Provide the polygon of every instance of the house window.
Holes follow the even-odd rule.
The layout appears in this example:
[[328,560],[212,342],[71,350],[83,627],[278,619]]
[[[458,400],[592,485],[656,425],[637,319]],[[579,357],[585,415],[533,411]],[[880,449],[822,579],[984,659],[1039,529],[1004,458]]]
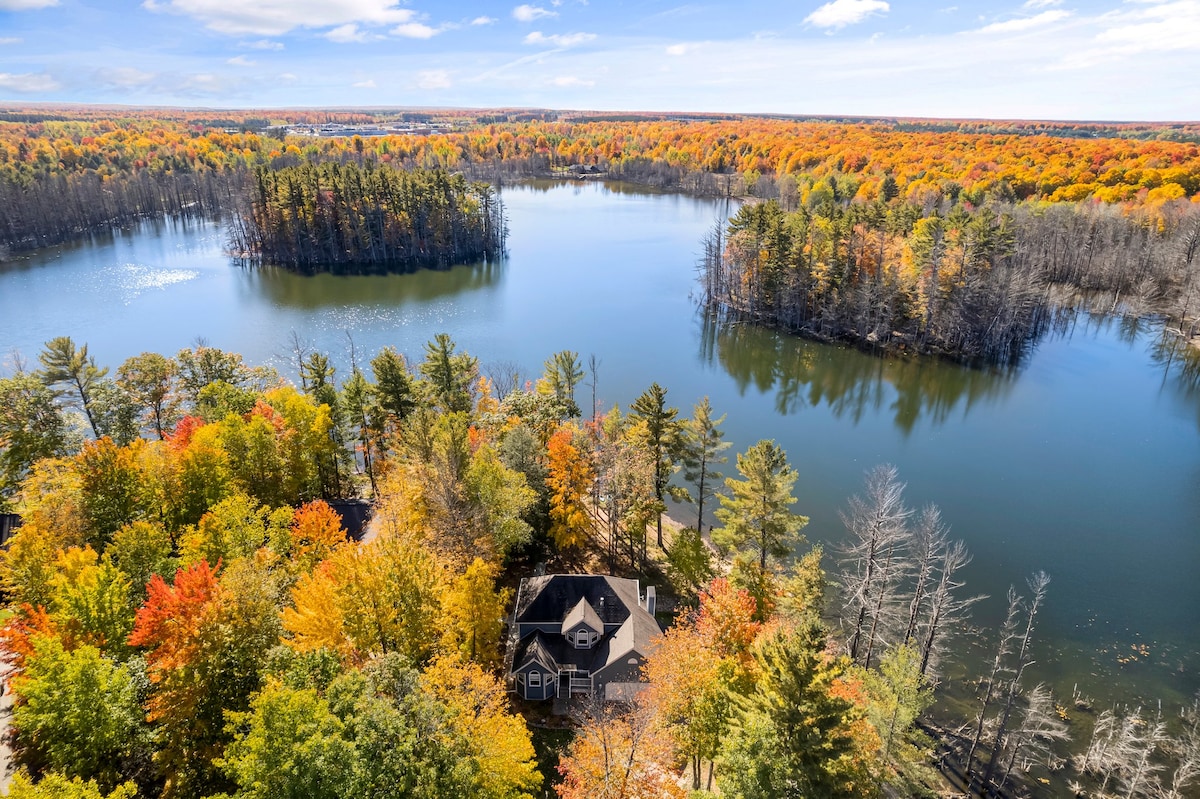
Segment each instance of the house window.
[[541,687],[542,683],[542,674],[538,671],[531,671],[528,675],[528,687]]

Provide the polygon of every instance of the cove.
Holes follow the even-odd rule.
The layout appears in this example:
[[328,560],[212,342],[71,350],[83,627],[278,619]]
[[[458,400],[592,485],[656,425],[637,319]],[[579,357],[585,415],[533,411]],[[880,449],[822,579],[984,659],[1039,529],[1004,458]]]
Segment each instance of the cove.
[[[1057,335],[1047,337],[1018,369],[1007,371],[971,370],[930,359],[883,359],[836,345],[811,343],[750,326],[722,323],[697,311],[695,275],[703,234],[732,209],[722,201],[656,193],[621,184],[555,182],[504,188],[510,230],[507,258],[495,263],[402,275],[360,277],[300,276],[279,270],[237,267],[223,253],[225,234],[218,222],[153,222],[74,246],[40,251],[0,266],[0,355],[17,352],[33,364],[44,341],[62,334],[87,344],[99,363],[115,368],[124,358],[148,350],[171,354],[201,338],[292,376],[291,335],[331,356],[345,375],[351,338],[363,361],[386,344],[419,359],[423,343],[442,331],[486,365],[512,360],[532,379],[552,352],[568,348],[600,359],[597,393],[602,406],[626,405],[654,380],[669,389],[668,400],[685,415],[704,394],[724,414],[731,456],[761,438],[777,439],[800,474],[797,509],[812,518],[806,534],[832,552],[843,531],[837,513],[861,487],[864,470],[884,461],[898,465],[911,506],[934,502],[975,557],[964,573],[969,593],[988,594],[971,618],[976,632],[962,639],[968,657],[999,619],[1006,589],[1040,568],[1052,576],[1045,612],[1039,618],[1036,674],[1065,698],[1074,684],[1097,700],[1185,702],[1200,685],[1200,397],[1154,360],[1154,326],[1081,316]],[[1146,644],[1149,655],[1125,663],[1134,644]],[[590,411],[590,387],[580,388],[579,405]]]

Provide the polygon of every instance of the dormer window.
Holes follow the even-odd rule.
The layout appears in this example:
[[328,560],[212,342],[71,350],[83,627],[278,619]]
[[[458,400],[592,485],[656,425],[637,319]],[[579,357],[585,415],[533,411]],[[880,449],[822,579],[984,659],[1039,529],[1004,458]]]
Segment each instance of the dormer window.
[[589,649],[601,636],[604,626],[603,622],[595,610],[586,599],[581,598],[575,606],[566,614],[561,629],[562,634],[571,645],[578,649]]

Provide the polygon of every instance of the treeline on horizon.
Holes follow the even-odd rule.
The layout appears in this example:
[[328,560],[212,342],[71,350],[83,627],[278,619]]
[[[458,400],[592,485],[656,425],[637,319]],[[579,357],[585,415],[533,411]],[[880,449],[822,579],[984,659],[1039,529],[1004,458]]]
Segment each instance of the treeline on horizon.
[[[979,204],[984,200],[1072,202],[1083,201],[1149,207],[1200,196],[1200,150],[1195,143],[1109,137],[1150,135],[1156,126],[1018,123],[997,128],[967,121],[820,122],[747,117],[726,119],[646,118],[617,121],[551,121],[515,111],[439,116],[455,125],[455,131],[433,135],[330,138],[276,137],[276,132],[250,129],[267,121],[263,112],[227,112],[220,118],[205,112],[56,108],[39,117],[31,108],[12,113],[14,121],[0,120],[0,244],[13,252],[58,243],[143,217],[228,212],[255,168],[373,161],[399,169],[442,168],[486,180],[545,174],[573,164],[601,165],[613,176],[691,192],[780,197],[796,186],[801,192],[830,177],[855,183],[855,202],[876,200],[886,180],[894,181],[903,199],[920,204],[963,195]],[[288,122],[378,123],[381,115],[363,112],[287,111]]]
[[256,168],[243,202],[237,206],[229,228],[230,249],[236,257],[308,272],[406,271],[418,267],[443,267],[493,258],[503,252],[505,225],[502,200],[488,183],[469,182],[460,174],[452,175],[441,169],[398,171],[367,160],[364,165],[331,163],[303,165],[278,169]]
[[1200,323],[1200,284],[1195,267],[1200,261],[1200,206],[1191,203],[1168,205],[1153,212],[1093,204],[1016,205],[1008,203],[943,202],[922,207],[900,200],[889,183],[881,199],[869,204],[845,201],[848,191],[832,178],[812,190],[805,201],[789,213],[775,201],[746,204],[706,241],[702,281],[706,304],[719,311],[824,340],[844,340],[884,350],[902,349],[939,354],[963,362],[1006,364],[1019,360],[1064,310],[1126,310],[1135,314],[1161,314],[1182,340],[1192,340]]
[[[655,382],[626,407],[580,409],[576,389],[597,384],[596,364],[562,350],[529,380],[509,361],[485,366],[438,334],[417,362],[387,347],[339,381],[329,356],[294,342],[299,387],[237,355],[201,344],[170,357],[148,352],[126,359],[112,376],[68,336],[48,341],[33,369],[0,378],[0,497],[25,520],[0,557],[0,634],[13,704],[14,799],[210,799],[457,797],[528,799],[552,789],[562,798],[732,795],[770,799],[795,791],[841,799],[934,795],[943,786],[934,766],[950,757],[976,791],[1026,790],[1068,773],[1095,797],[1186,797],[1200,779],[1200,705],[1182,708],[1178,719],[1132,707],[1093,710],[1078,693],[1070,711],[1030,677],[1038,615],[1047,598],[1048,577],[1039,573],[1009,597],[958,727],[927,733],[942,674],[979,668],[956,660],[970,609],[982,599],[965,593],[960,571],[971,558],[935,507],[908,507],[896,468],[876,467],[844,512],[847,542],[829,557],[805,540],[792,493],[798,475],[774,441],[759,441],[730,462],[720,417],[704,397],[685,418]],[[645,665],[646,691],[636,703],[580,705],[552,755],[536,756],[529,723],[546,711],[512,702],[502,680],[502,623],[517,581],[537,566],[635,576],[674,594],[680,609]],[[349,540],[326,500],[362,494],[376,503],[376,536],[362,544]],[[708,541],[693,527],[665,533],[660,520],[668,495],[718,522]]]

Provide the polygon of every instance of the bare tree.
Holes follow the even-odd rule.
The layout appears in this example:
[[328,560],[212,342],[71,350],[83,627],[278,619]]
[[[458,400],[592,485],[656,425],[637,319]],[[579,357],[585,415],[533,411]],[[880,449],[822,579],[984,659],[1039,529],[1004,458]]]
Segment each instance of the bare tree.
[[521,382],[521,370],[519,364],[511,360],[499,360],[488,364],[483,370],[491,383],[497,398],[502,400],[519,387]]
[[1127,798],[1142,797],[1156,797],[1161,795],[1161,786],[1157,776],[1163,765],[1154,758],[1167,739],[1166,725],[1162,719],[1161,710],[1152,723],[1148,718],[1145,723],[1132,728],[1135,732],[1127,740],[1128,757],[1126,761],[1121,786]]
[[310,356],[314,351],[310,341],[302,339],[296,329],[292,328],[289,335],[288,344],[291,355],[296,365],[298,374],[301,380],[301,388],[306,394],[309,388],[305,366]]
[[1001,754],[1005,746],[1011,716],[1021,690],[1021,679],[1026,668],[1033,662],[1030,656],[1029,647],[1036,617],[1044,601],[1050,578],[1044,571],[1039,571],[1029,579],[1028,584],[1032,594],[1026,609],[1026,624],[1020,640],[1016,662],[1011,670],[1012,675],[1005,692],[1005,702],[999,717],[991,749],[991,755],[983,777],[984,786],[990,784]]
[[1054,755],[1053,746],[1070,740],[1067,723],[1058,714],[1053,695],[1047,686],[1039,684],[1027,694],[1019,725],[1011,731],[1005,742],[1006,760],[998,782],[1003,786],[1015,774],[1027,774],[1032,766],[1039,764],[1053,771],[1062,764]]
[[1176,759],[1176,767],[1172,777],[1171,786],[1165,795],[1167,799],[1183,799],[1188,793],[1188,789],[1200,780],[1200,697],[1189,706],[1180,710],[1183,727],[1181,733],[1170,741],[1169,748]]
[[1022,599],[1014,588],[1010,588],[1008,594],[1008,606],[992,666],[986,681],[986,685],[970,746],[965,761],[966,765],[968,786],[973,786],[976,775],[975,767],[975,757],[983,736],[991,705],[996,697],[1001,675],[1004,671],[1007,659],[1016,640]]
[[972,560],[963,542],[956,541],[947,545],[941,554],[938,581],[931,594],[927,612],[922,623],[920,646],[921,658],[920,671],[923,677],[928,677],[931,668],[935,667],[948,628],[964,619],[970,606],[984,597],[959,598],[955,592],[963,587],[964,583],[956,579],[955,574]]
[[898,558],[908,535],[906,523],[911,511],[903,502],[904,484],[899,481],[897,467],[888,464],[875,467],[867,473],[865,496],[851,497],[848,511],[842,514],[842,520],[849,534],[849,541],[842,551],[844,604],[850,631],[848,649],[850,658],[862,661],[868,668],[881,631],[880,625],[893,584]]
[[[1163,792],[1157,772],[1163,767],[1161,761],[1155,757],[1169,741],[1160,712],[1153,720],[1142,717],[1142,707],[1118,716],[1114,711],[1104,711],[1098,716],[1088,748],[1077,761],[1079,771],[1091,774],[1100,780],[1097,796],[1102,797],[1122,796],[1126,799],[1161,797]],[[1110,793],[1110,784],[1117,793]]]
[[938,561],[949,544],[947,539],[948,531],[941,519],[940,510],[934,505],[927,505],[922,511],[909,543],[909,564],[912,574],[912,597],[909,604],[908,618],[902,643],[906,645],[910,644],[916,635],[922,612],[932,589]]

